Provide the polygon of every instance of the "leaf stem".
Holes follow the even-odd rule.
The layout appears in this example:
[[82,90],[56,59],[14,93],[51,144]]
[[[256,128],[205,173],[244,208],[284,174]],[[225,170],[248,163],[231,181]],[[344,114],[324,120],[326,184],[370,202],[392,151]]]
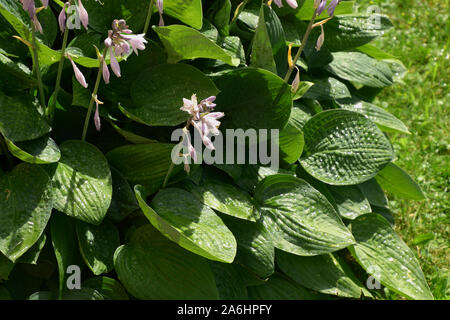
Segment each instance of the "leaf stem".
[[146,35],[150,24],[151,17],[153,12],[154,0],[151,0],[149,6],[149,7],[145,24],[143,33]]
[[66,26],[64,33],[63,41],[60,58],[57,75],[57,78],[53,95],[53,99],[47,109],[46,114],[49,123],[51,124],[53,121],[56,103],[60,89],[60,85],[61,81],[63,68],[65,59],[65,53],[67,45],[68,39],[69,30]]
[[236,23],[237,19],[241,13],[245,8],[249,0],[244,0],[243,2],[239,4],[235,11],[235,13],[230,24],[230,29]]
[[46,110],[46,105],[44,92],[42,80],[39,63],[38,56],[37,47],[36,34],[35,36],[36,30],[34,25],[31,21],[32,33],[32,49],[35,67],[36,76],[38,81],[38,85],[40,98],[40,103],[43,110]]
[[305,47],[308,40],[310,34],[313,28],[314,23],[317,16],[317,9],[315,9],[315,10],[305,33],[300,46],[294,59],[293,60],[293,64],[289,66],[289,69],[284,79],[284,80],[287,84],[298,60]]
[[86,116],[81,140],[85,142],[90,120],[90,118],[92,113],[93,105],[95,101],[99,87],[102,75],[102,64],[105,63],[105,58],[107,51],[107,47],[105,47],[101,58],[99,58],[100,63],[96,81],[93,93],[90,102]]

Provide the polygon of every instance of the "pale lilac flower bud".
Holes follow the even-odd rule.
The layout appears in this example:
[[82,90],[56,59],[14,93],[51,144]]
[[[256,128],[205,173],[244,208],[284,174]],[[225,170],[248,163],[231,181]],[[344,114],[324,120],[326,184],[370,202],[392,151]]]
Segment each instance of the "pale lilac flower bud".
[[[327,1],[325,0],[320,0],[320,2],[317,6],[317,14],[319,17],[324,10],[325,10],[326,4]],[[316,2],[317,4],[317,1]]]
[[81,21],[83,25],[86,30],[88,29],[88,24],[89,20],[88,13],[84,7],[81,1],[82,0],[78,0],[78,6],[79,16]]
[[319,51],[320,51],[321,48],[323,44],[325,39],[325,35],[323,25],[321,25],[321,33],[319,37],[318,38],[316,45],[316,50]]
[[216,105],[216,104],[212,103],[217,99],[215,98],[217,97],[213,96],[208,97],[208,98],[201,101],[200,105],[205,107],[211,110],[213,110]]
[[43,30],[41,25],[38,19],[37,20],[37,16],[35,13],[34,16],[31,20],[31,21],[33,24],[35,29],[42,34],[43,34]]
[[88,84],[87,84],[84,76],[77,66],[76,65],[70,56],[71,55],[66,55],[67,59],[68,58],[72,65],[74,72],[76,78],[79,83],[85,88],[89,87],[88,86]]
[[110,47],[113,45],[112,40],[112,32],[110,29],[108,36],[105,40],[104,42],[105,46],[109,48]]
[[109,69],[105,61],[102,58],[102,73],[104,81],[107,84],[109,84],[110,80],[110,74]]
[[68,2],[66,2],[63,7],[59,15],[58,19],[59,25],[61,32],[65,32],[64,31],[66,27],[66,7],[70,6],[70,3]]
[[28,12],[31,19],[35,16],[35,5],[34,0],[21,0],[22,5],[24,10]]
[[99,106],[100,100],[99,102],[97,98],[95,98],[96,106],[96,110],[94,114],[94,123],[97,131],[101,132],[101,120],[99,114]]
[[41,0],[42,3],[44,7],[47,7],[48,6],[48,2],[50,1],[46,0]]
[[115,56],[113,51],[114,51],[112,47],[110,47],[110,62],[111,68],[114,73],[117,77],[121,77],[121,71],[120,66]]
[[[286,1],[291,8],[296,9],[298,6],[297,1],[295,0],[286,0]],[[284,6],[283,5],[282,0],[274,0],[275,4],[280,8]]]
[[159,13],[160,18],[159,25],[160,26],[164,26],[163,13],[163,0],[157,0],[157,5]]
[[327,9],[327,11],[329,15],[329,16],[333,16],[337,5],[340,3],[340,0],[332,0]]
[[296,72],[297,70],[296,75],[291,85],[292,86],[292,90],[294,93],[298,90],[300,82],[300,71],[298,67],[296,66],[295,65]]

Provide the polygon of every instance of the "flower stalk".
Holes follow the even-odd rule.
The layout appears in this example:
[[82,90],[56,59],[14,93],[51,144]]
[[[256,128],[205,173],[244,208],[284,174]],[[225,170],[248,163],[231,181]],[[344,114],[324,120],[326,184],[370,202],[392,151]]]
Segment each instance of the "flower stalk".
[[41,107],[45,110],[47,109],[45,98],[41,73],[39,64],[37,48],[36,31],[35,25],[31,22],[32,34],[32,49],[34,62],[35,70],[36,77],[38,81],[38,85],[40,100]]
[[59,64],[58,67],[56,84],[55,85],[55,89],[53,95],[53,99],[47,109],[46,115],[49,123],[51,124],[53,122],[55,109],[56,104],[60,89],[62,74],[65,58],[65,53],[67,45],[68,40],[69,30],[68,28],[65,28],[64,33],[62,46]]
[[94,89],[92,95],[88,109],[86,116],[81,140],[84,141],[86,140],[86,137],[92,112],[93,107],[95,102],[99,100],[97,100],[97,95],[101,79],[102,79],[103,71],[103,65],[105,62],[104,60],[107,52],[107,48],[106,46],[103,52],[103,53],[99,58],[99,67],[97,76]]
[[156,0],[151,0],[150,2],[148,11],[143,33],[146,34],[147,34],[150,23],[151,18],[153,11],[154,1]]

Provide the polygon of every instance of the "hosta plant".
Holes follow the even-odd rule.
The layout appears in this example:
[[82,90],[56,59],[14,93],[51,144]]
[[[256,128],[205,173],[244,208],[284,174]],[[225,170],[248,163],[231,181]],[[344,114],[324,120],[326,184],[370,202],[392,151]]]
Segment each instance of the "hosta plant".
[[115,0],[37,1],[0,0],[0,145],[0,299],[381,299],[388,298],[433,299],[415,255],[394,231],[395,214],[391,213],[385,192],[416,201],[424,197],[418,185],[395,162],[396,156],[389,139],[391,132],[410,133],[402,122],[371,101],[385,87],[390,86],[406,72],[400,61],[369,43],[393,27],[387,16],[353,12],[354,1],[320,0],[237,1],[223,0]]

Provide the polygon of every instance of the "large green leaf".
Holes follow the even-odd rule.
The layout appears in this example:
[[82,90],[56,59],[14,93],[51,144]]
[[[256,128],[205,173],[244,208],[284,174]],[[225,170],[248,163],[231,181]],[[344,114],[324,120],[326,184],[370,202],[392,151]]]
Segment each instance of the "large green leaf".
[[382,171],[381,170],[375,178],[376,180],[383,189],[401,197],[412,200],[422,200],[426,198],[422,191],[419,185],[410,177],[408,173],[393,163],[389,163]]
[[304,137],[301,124],[303,120],[304,116],[304,112],[297,108],[293,108],[291,112],[291,116],[288,123],[285,128],[280,131],[279,140],[280,156],[283,161],[289,164],[296,162],[300,157],[303,151],[304,143]]
[[169,126],[174,126],[187,121],[188,114],[180,109],[183,104],[183,98],[191,99],[192,94],[197,94],[198,101],[218,94],[218,90],[212,81],[208,78],[199,70],[189,65],[183,64],[168,65],[166,64],[153,67],[140,73],[131,86],[131,96],[133,100],[134,106],[125,106],[126,113],[133,119],[148,125]]
[[139,208],[134,193],[129,184],[119,171],[111,167],[112,180],[113,186],[112,199],[111,204],[108,211],[108,217],[115,222],[120,222],[132,212]]
[[54,208],[70,216],[88,223],[99,225],[105,216],[110,205],[112,196],[112,182],[110,169],[106,159],[102,153],[94,146],[88,143],[80,141],[66,141],[60,146],[61,154],[61,158],[57,166],[53,175],[54,193]]
[[356,240],[356,244],[349,249],[357,260],[365,269],[370,274],[382,284],[394,291],[411,299],[426,300],[434,298],[431,293],[419,264],[414,254],[391,227],[388,221],[378,214],[363,215],[351,223],[351,229]]
[[237,252],[235,260],[235,263],[240,264],[249,269],[259,276],[263,278],[270,276],[274,271],[274,247],[271,236],[261,223],[257,222],[243,221],[229,217],[224,217],[223,219],[227,226],[231,230],[237,241]]
[[217,110],[225,112],[223,120],[223,127],[235,129],[239,128],[246,130],[250,128],[259,129],[283,129],[288,122],[292,106],[292,100],[291,87],[287,84],[281,78],[266,70],[251,68],[245,68],[228,72],[215,79],[215,82],[220,91],[216,101]]
[[314,300],[318,299],[318,296],[301,286],[295,283],[290,279],[282,275],[283,274],[275,273],[264,285],[254,286],[250,286],[247,288],[249,297],[252,300]]
[[153,226],[168,238],[184,248],[197,254],[212,260],[229,263],[233,262],[236,252],[236,240],[231,232],[222,221],[220,217],[215,214],[213,210],[203,204],[194,198],[192,194],[182,189],[172,188],[161,190],[154,198],[151,204],[152,208],[147,204],[142,196],[141,188],[137,186],[135,191],[140,207]]
[[167,14],[178,19],[184,23],[193,27],[197,29],[201,29],[203,24],[202,0],[164,0],[164,14]]
[[23,163],[14,168],[10,173],[4,174],[0,172],[0,252],[14,262],[20,257],[38,241],[42,234],[50,218],[52,207],[52,184],[50,179],[44,170],[38,166]]
[[98,275],[109,272],[114,268],[113,256],[115,251],[120,246],[120,239],[118,230],[110,221],[106,220],[100,225],[95,226],[79,221],[77,223],[76,228],[80,250],[81,253],[85,262],[95,275]]
[[303,95],[303,98],[322,100],[326,100],[341,99],[350,98],[351,94],[349,90],[345,84],[338,80],[331,77],[319,79],[313,81],[314,85]]
[[5,55],[0,52],[0,74],[1,76],[0,89],[5,90],[21,90],[37,86],[37,81],[33,78],[31,70],[20,62],[16,63]]
[[403,122],[390,113],[383,109],[373,104],[359,99],[355,97],[351,97],[353,98],[341,99],[336,101],[339,106],[344,109],[360,113],[364,115],[378,126],[381,130],[391,132],[399,132],[403,133],[410,134],[407,127],[405,126]]
[[17,262],[20,263],[31,264],[36,265],[42,250],[46,243],[47,236],[44,232],[41,236],[33,246],[23,255],[20,258]]
[[[116,169],[129,181],[132,186],[139,184],[145,187],[146,193],[150,194],[156,192],[162,185],[169,168],[172,164],[171,157],[171,152],[175,145],[171,144],[153,143],[152,144],[132,145],[120,147],[110,151],[107,155],[108,160],[112,166]],[[183,166],[175,166],[173,173],[181,172]]]
[[380,186],[374,178],[363,183],[358,185],[358,186],[371,205],[374,205],[380,207],[388,207],[388,200],[384,192]]
[[353,244],[354,240],[350,232],[343,223],[333,207],[324,196],[305,181],[289,175],[279,174],[267,177],[257,185],[254,201],[262,216],[263,223],[272,236],[276,248],[299,255],[307,256],[318,255],[339,250]]
[[329,186],[327,187],[334,199],[336,203],[338,210],[339,214],[343,217],[349,219],[354,219],[363,214],[370,213],[371,211],[370,203],[366,198],[361,190],[356,186]]
[[388,64],[382,61],[374,59],[363,53],[357,52],[338,52],[332,54],[333,60],[326,68],[326,70],[343,79],[363,85],[371,87],[382,88],[393,84],[393,73]]
[[323,182],[334,185],[348,185],[361,183],[372,178],[394,158],[394,153],[389,141],[375,124],[361,114],[345,110],[329,110],[316,115],[307,122],[304,127],[305,143],[305,149],[304,156],[300,161],[304,169],[315,178]]
[[154,30],[156,31],[165,47],[168,54],[168,63],[174,63],[188,59],[204,58],[211,59],[220,60],[232,66],[237,66],[240,64],[240,60],[233,56],[203,34],[196,30],[182,25],[172,25],[165,27],[155,27]]
[[242,279],[241,274],[235,264],[227,264],[214,261],[210,261],[209,264],[213,273],[215,280],[216,286],[218,290],[220,300],[242,300],[248,299],[246,286]]
[[[274,54],[272,46],[268,28],[271,22],[272,14],[271,16],[272,10],[268,5],[262,4],[258,21],[258,26],[256,30],[252,45],[252,53],[251,57],[252,61],[251,66],[257,68],[261,68],[272,72],[276,74],[276,64],[274,58]],[[266,19],[268,20],[266,24]]]
[[36,139],[50,132],[51,129],[44,118],[40,114],[30,99],[25,96],[17,97],[9,97],[0,92],[0,133],[13,142],[17,142]]
[[125,290],[119,281],[112,278],[106,277],[95,277],[87,280],[82,283],[82,288],[91,288],[98,291],[104,298],[106,300],[130,300]]
[[190,190],[196,198],[206,205],[218,211],[238,218],[252,221],[256,221],[259,217],[257,212],[254,212],[251,196],[243,190],[240,190],[232,184],[228,184],[223,182],[218,179],[209,179],[194,187]]
[[131,242],[118,248],[114,256],[115,267],[118,277],[128,291],[134,296],[140,299],[181,299],[186,300],[201,299],[218,299],[218,293],[210,266],[206,260],[183,249],[174,243],[164,238],[151,226],[147,225],[140,228],[134,232]]
[[56,214],[53,214],[50,224],[51,239],[58,268],[59,282],[59,297],[61,297],[63,292],[66,287],[66,282],[70,274],[66,273],[69,266],[74,265],[81,267],[83,262],[79,252],[79,248],[77,238],[74,220],[69,217],[57,212]]
[[61,156],[60,150],[54,140],[48,135],[41,136],[43,137],[32,140],[14,143],[8,139],[5,139],[9,150],[16,157],[24,161],[29,163],[40,164],[45,164],[54,163],[59,161]]
[[344,262],[338,260],[336,256],[332,254],[328,254],[310,257],[303,257],[279,251],[276,255],[277,264],[283,272],[299,284],[305,287],[322,293],[335,295],[345,297],[360,298],[362,289],[355,281],[355,276],[352,274],[347,274],[342,265]]

